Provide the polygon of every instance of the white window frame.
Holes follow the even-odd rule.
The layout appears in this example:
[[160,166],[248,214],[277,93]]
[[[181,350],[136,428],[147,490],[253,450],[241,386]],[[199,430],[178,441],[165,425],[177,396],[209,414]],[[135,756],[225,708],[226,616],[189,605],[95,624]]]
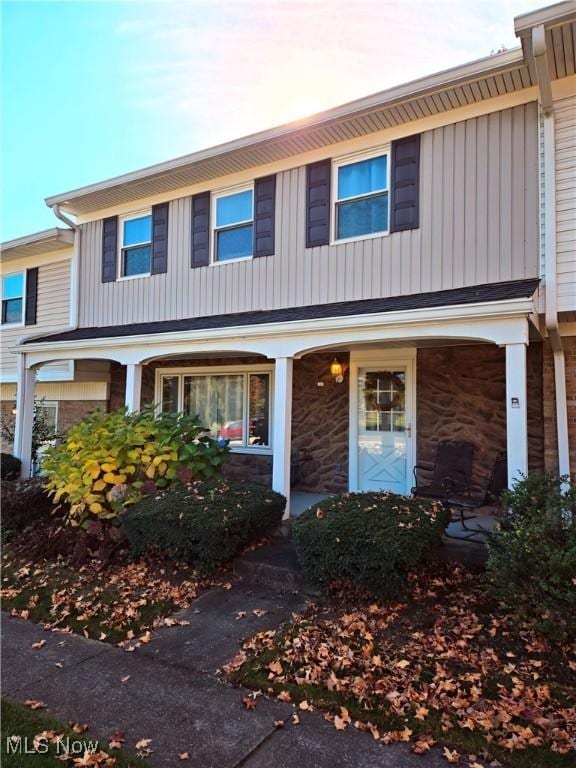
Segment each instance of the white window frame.
[[244,374],[243,410],[244,430],[246,435],[249,418],[249,389],[247,385],[249,374],[265,373],[269,375],[269,404],[268,423],[269,427],[268,446],[250,445],[234,446],[230,444],[230,450],[235,453],[272,455],[273,437],[274,426],[272,421],[273,415],[274,366],[266,365],[233,365],[231,366],[175,367],[157,368],[155,375],[155,396],[154,401],[157,412],[161,412],[162,398],[162,381],[165,376],[179,376],[178,397],[178,412],[183,412],[184,404],[184,394],[183,377],[193,375],[202,376],[211,375]]
[[[2,329],[24,327],[25,325],[26,303],[26,280],[27,274],[25,269],[11,272],[4,272],[1,274],[0,293],[0,326]],[[22,317],[20,321],[6,323],[2,322],[4,296],[3,291],[3,284],[4,278],[9,277],[15,275],[22,275],[23,280],[22,281]]]
[[35,406],[40,406],[54,408],[55,414],[55,432],[58,433],[59,409],[59,400],[46,400],[42,397],[38,397],[35,401]]
[[[349,154],[332,160],[331,201],[331,241],[332,245],[354,242],[388,236],[390,232],[390,200],[391,190],[390,186],[391,162],[391,144],[386,144],[370,150]],[[388,229],[354,237],[338,239],[337,234],[337,204],[341,202],[359,200],[370,197],[386,191],[388,195]],[[348,198],[338,199],[338,172],[341,167],[382,156],[387,156],[386,170],[387,169],[386,189]]]
[[[251,223],[253,226],[253,251],[254,249],[254,203],[255,185],[253,181],[252,182],[222,189],[212,192],[211,197],[210,226],[210,266],[219,266],[241,262],[250,260],[254,258],[254,254],[238,258],[219,261],[216,257],[217,253],[217,232],[238,227]],[[218,199],[241,193],[247,191],[252,191],[252,218],[236,222],[232,225],[217,227],[216,222],[217,203]]]
[[[131,213],[120,215],[118,219],[118,264],[117,279],[120,281],[151,277],[151,271],[134,275],[123,275],[123,254],[124,246],[123,242],[124,232],[124,223],[131,220],[141,218],[145,216],[150,216],[152,220],[152,210],[150,208]],[[153,236],[151,220],[151,240],[133,244],[129,248],[150,244],[150,270],[152,262],[152,242]]]

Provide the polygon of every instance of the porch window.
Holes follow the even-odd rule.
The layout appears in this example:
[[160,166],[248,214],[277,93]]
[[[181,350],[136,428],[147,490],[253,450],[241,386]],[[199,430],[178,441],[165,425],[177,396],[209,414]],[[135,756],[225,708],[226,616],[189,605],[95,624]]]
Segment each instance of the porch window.
[[163,412],[181,412],[198,416],[201,424],[207,427],[212,437],[226,439],[233,449],[257,449],[270,447],[270,382],[271,372],[267,370],[242,370],[233,368],[225,370],[213,369],[209,371],[194,369],[182,369],[177,372],[160,371],[157,387],[157,399]]
[[150,275],[151,263],[152,218],[151,214],[139,214],[121,219],[121,256],[120,261],[121,273],[122,278]]
[[215,262],[220,262],[250,257],[253,255],[254,223],[253,186],[230,193],[219,193],[215,197],[213,253]]
[[25,281],[24,272],[20,272],[2,276],[2,324],[21,324],[23,321],[23,308],[24,286]]
[[334,240],[341,240],[386,233],[388,229],[389,210],[388,153],[382,153],[377,155],[354,160],[346,159],[337,161],[335,171],[335,231]]

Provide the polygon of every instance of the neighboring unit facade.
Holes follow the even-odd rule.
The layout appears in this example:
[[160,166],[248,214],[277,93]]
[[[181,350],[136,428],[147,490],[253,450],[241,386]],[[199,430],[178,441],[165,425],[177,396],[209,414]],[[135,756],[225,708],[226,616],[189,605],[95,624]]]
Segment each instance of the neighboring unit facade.
[[[0,422],[3,428],[0,437],[1,450],[10,453],[13,449],[11,438],[15,422],[18,369],[18,356],[13,350],[21,339],[55,332],[70,326],[71,282],[74,237],[72,230],[55,228],[4,243],[0,247],[0,293],[2,305],[0,349]],[[61,433],[97,407],[105,410],[108,406],[110,373],[108,364],[103,362],[89,363],[63,360],[44,366],[37,371],[35,394],[37,407],[43,408],[47,422],[54,428],[55,433]]]
[[59,333],[38,334],[13,348],[20,358],[16,450],[27,465],[36,371],[71,359],[76,366],[106,364],[110,379],[109,406],[136,409],[153,401],[160,409],[197,412],[214,434],[231,440],[230,476],[260,480],[289,496],[291,488],[322,492],[385,489],[408,494],[416,462],[431,460],[440,439],[468,440],[475,445],[474,490],[485,489],[497,454],[507,451],[510,483],[528,471],[576,471],[576,230],[575,5],[562,3],[515,20],[522,47],[369,97],[314,117],[47,200],[54,212],[74,229],[73,322]]

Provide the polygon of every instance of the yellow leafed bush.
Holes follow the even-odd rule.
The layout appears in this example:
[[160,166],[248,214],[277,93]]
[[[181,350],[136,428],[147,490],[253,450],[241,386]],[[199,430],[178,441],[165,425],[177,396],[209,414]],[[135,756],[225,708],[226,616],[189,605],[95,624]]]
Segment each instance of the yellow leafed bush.
[[227,445],[211,438],[196,418],[183,414],[156,414],[151,406],[138,413],[129,415],[122,409],[111,413],[95,412],[70,429],[65,439],[58,445],[47,450],[43,457],[42,466],[47,488],[55,503],[67,505],[69,522],[73,525],[86,527],[91,520],[115,520],[126,507],[139,500],[144,495],[172,485],[196,479],[208,479],[217,475],[228,453]]

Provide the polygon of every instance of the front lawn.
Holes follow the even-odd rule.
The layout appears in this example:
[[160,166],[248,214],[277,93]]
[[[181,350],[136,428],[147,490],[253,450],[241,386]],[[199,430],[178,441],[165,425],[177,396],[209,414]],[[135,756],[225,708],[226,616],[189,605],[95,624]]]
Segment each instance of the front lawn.
[[2,764],[8,768],[62,768],[66,765],[76,765],[75,761],[84,759],[87,752],[92,754],[83,765],[89,765],[93,768],[142,768],[148,764],[140,759],[129,758],[118,746],[123,742],[119,733],[115,735],[116,742],[101,744],[91,736],[83,724],[71,724],[66,726],[52,717],[38,711],[33,711],[18,703],[3,698],[1,704],[1,721],[0,756]]
[[149,639],[149,631],[165,624],[177,624],[179,620],[169,617],[179,610],[189,606],[201,590],[215,582],[199,575],[191,565],[171,562],[162,563],[152,559],[135,562],[121,561],[104,566],[96,560],[79,567],[73,567],[69,560],[61,557],[51,560],[28,561],[21,552],[6,546],[2,558],[2,595],[3,609],[13,615],[41,623],[47,628],[77,633],[93,639],[122,644],[128,648]]
[[413,750],[422,754],[434,745],[442,746],[447,761],[463,765],[488,766],[492,760],[524,768],[567,768],[574,765],[576,746],[576,644],[552,644],[527,626],[519,625],[488,595],[481,575],[451,565],[411,580],[411,597],[404,603],[376,603],[373,598],[341,590],[331,600],[312,609],[276,631],[262,632],[245,643],[243,651],[227,669],[233,680],[293,702],[321,708],[339,731],[351,726],[370,731],[381,742],[411,741]]

